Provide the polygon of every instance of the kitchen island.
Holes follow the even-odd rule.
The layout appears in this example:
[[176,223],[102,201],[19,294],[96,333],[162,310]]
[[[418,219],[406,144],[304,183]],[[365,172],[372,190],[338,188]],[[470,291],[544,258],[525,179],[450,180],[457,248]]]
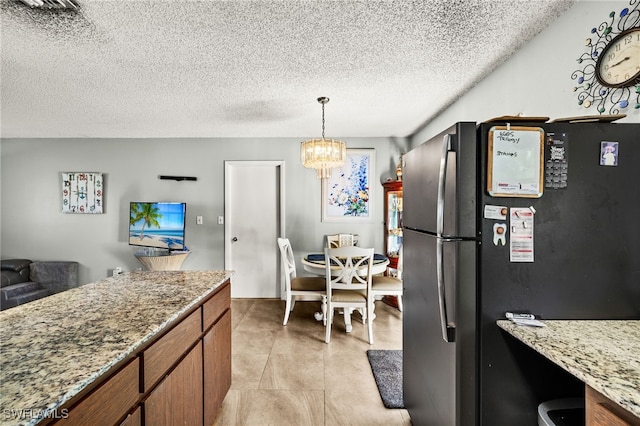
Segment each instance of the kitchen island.
[[[166,417],[165,409],[180,415],[189,414],[200,420],[193,424],[210,423],[230,385],[230,283],[231,271],[150,271],[126,273],[0,312],[0,425],[18,425],[58,423],[62,425],[80,424],[90,418],[90,424],[154,424],[154,415]],[[212,402],[202,407],[203,398]]]
[[[545,327],[537,327],[521,326],[507,320],[501,320],[496,323],[502,329],[573,375],[585,384],[587,419],[587,425],[612,424],[640,424],[640,320],[544,320]],[[627,423],[613,423],[615,418],[622,418]],[[614,417],[607,417],[610,413]]]

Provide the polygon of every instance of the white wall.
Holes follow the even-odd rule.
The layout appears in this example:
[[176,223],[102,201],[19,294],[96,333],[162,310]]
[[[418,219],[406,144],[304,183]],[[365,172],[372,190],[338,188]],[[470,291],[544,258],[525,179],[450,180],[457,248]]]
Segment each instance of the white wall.
[[[556,118],[584,115],[599,115],[594,106],[588,109],[578,105],[578,100],[573,88],[577,83],[570,76],[578,67],[577,59],[585,51],[585,40],[591,36],[591,29],[603,22],[610,22],[609,15],[612,11],[616,13],[616,18],[622,9],[629,6],[629,1],[583,1],[576,3],[571,9],[561,16],[523,48],[516,53],[486,78],[462,96],[456,102],[417,132],[411,139],[412,146],[419,144],[444,130],[456,121],[469,121],[480,122],[496,117],[521,113],[528,116],[542,116]],[[628,116],[618,122],[640,122],[640,109],[633,109],[634,101],[624,112]],[[533,8],[536,3],[531,2]]]
[[[115,266],[122,266],[126,271],[142,267],[132,254],[137,250],[127,244],[129,201],[183,201],[187,203],[187,226],[186,243],[192,252],[183,265],[183,269],[224,269],[224,225],[217,225],[217,217],[224,214],[224,160],[284,160],[286,169],[286,233],[298,253],[322,249],[322,238],[325,234],[348,231],[360,234],[363,245],[373,246],[380,252],[383,248],[382,185],[374,187],[377,202],[373,207],[373,222],[364,224],[321,223],[321,185],[314,172],[303,167],[299,160],[299,140],[284,139],[4,139],[0,141],[1,203],[1,241],[0,254],[2,258],[27,258],[35,260],[75,260],[80,262],[80,283],[92,282],[107,277]],[[61,214],[60,194],[60,171],[85,171],[102,172],[105,176],[104,215]],[[406,152],[405,141],[388,138],[346,139],[349,148],[376,148],[376,180],[382,181],[395,172],[400,152]],[[197,182],[177,182],[157,179],[160,174],[196,176]],[[195,219],[199,215],[204,217],[204,225],[195,225]]]

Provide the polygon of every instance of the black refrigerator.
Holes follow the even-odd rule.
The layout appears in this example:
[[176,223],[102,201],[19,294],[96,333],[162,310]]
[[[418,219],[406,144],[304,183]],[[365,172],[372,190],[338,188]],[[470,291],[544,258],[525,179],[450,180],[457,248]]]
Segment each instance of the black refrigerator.
[[583,384],[499,329],[495,320],[504,319],[506,312],[531,313],[542,319],[640,319],[640,123],[577,123],[505,122],[487,123],[459,122],[403,156],[404,302],[403,321],[403,399],[414,426],[537,425],[537,405],[552,398],[583,396]]

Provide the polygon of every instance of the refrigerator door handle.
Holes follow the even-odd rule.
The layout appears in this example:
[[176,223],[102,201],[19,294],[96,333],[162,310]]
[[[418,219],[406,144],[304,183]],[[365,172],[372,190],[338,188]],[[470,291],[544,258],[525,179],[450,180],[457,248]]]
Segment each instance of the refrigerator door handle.
[[445,200],[446,178],[446,174],[448,158],[448,152],[451,148],[451,143],[452,135],[446,134],[443,138],[439,173],[438,186],[437,201],[436,232],[437,236],[442,236],[444,229],[444,216]]
[[436,249],[437,281],[441,328],[443,340],[448,343],[452,343],[455,342],[455,325],[450,325],[448,317],[446,298],[446,281],[444,271],[444,246],[445,240],[437,237]]

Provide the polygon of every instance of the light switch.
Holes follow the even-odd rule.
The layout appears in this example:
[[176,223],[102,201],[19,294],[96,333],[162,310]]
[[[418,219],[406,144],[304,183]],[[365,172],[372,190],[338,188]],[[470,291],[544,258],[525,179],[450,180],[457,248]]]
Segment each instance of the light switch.
[[196,224],[200,225],[203,224],[203,216],[197,216],[196,219]]
[[224,224],[224,216],[218,216],[218,224],[220,225]]

